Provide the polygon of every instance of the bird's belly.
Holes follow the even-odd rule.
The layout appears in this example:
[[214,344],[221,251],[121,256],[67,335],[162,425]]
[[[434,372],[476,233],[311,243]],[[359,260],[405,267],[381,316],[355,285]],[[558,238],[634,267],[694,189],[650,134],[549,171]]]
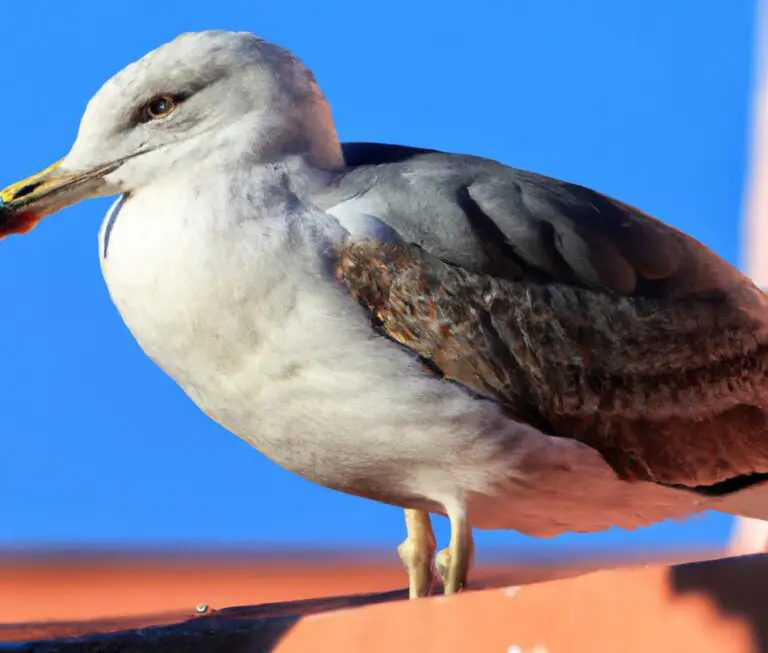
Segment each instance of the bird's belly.
[[[310,480],[335,489],[395,505],[443,513],[454,503],[466,502],[471,523],[482,529],[513,529],[535,536],[551,536],[570,531],[591,532],[617,526],[632,528],[668,518],[680,518],[703,508],[691,494],[649,483],[622,482],[597,451],[574,440],[552,437],[503,417],[491,402],[473,400],[450,384],[418,377],[396,348],[370,351],[351,335],[343,343],[318,342],[307,333],[307,347],[290,352],[267,345],[244,324],[237,326],[236,307],[218,308],[215,315],[186,313],[187,319],[169,319],[166,308],[171,298],[156,291],[143,294],[141,302],[117,301],[121,313],[141,346],[213,420],[248,442],[278,464]],[[316,315],[315,329],[331,332],[335,327]],[[338,347],[334,356],[310,355]],[[216,333],[230,333],[231,341],[219,339]],[[340,354],[345,345],[350,358]],[[350,366],[350,360],[368,364]],[[296,328],[286,323],[286,332]]]

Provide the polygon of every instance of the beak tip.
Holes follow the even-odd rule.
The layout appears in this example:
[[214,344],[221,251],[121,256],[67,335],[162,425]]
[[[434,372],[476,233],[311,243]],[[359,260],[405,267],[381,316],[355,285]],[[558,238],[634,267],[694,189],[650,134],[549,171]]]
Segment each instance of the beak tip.
[[22,212],[16,213],[0,200],[0,240],[11,234],[23,234],[28,232],[34,228],[39,221],[40,217],[33,213],[28,212],[26,213]]

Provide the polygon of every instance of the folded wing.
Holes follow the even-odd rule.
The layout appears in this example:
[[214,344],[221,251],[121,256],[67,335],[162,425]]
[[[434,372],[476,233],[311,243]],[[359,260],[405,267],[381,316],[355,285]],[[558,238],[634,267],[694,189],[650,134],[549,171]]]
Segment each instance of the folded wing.
[[346,147],[350,169],[316,200],[342,220],[356,214],[373,215],[397,232],[405,245],[358,238],[337,248],[336,273],[351,295],[369,310],[377,329],[417,354],[437,373],[482,397],[500,402],[513,418],[526,421],[551,434],[577,439],[597,449],[621,477],[696,488],[713,494],[738,488],[768,472],[768,325],[766,297],[745,277],[698,242],[639,211],[586,188],[510,168],[483,159],[391,146],[360,144]]

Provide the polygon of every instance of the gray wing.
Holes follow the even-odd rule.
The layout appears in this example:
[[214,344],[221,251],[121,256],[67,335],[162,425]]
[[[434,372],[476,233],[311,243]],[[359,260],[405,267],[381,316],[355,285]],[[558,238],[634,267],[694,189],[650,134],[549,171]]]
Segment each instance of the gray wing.
[[627,205],[585,187],[509,167],[488,159],[385,144],[349,143],[343,146],[349,168],[316,198],[320,207],[336,215],[372,214],[394,229],[402,238],[451,263],[475,272],[485,272],[501,278],[563,282],[627,295],[673,297],[722,291],[744,286],[745,277],[698,242],[667,225]]
[[768,306],[765,296],[749,280],[694,239],[626,205],[591,190],[482,159],[393,146],[354,144],[345,148],[349,169],[315,199],[322,208],[338,216],[370,215],[392,227],[406,244],[395,246],[368,241],[340,249],[336,274],[350,294],[370,310],[378,329],[424,359],[432,369],[481,396],[497,401],[512,415],[557,436],[579,439],[598,450],[622,477],[728,491],[768,471]]

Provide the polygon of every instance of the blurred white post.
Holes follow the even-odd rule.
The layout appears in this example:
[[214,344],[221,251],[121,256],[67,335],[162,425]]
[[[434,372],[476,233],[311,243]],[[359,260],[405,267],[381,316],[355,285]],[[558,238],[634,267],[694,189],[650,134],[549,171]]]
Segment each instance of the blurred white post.
[[[744,270],[758,286],[768,291],[768,66],[766,60],[768,49],[768,0],[755,0],[755,68],[750,160],[745,198],[745,211],[743,216],[742,245],[744,253]],[[730,554],[742,554],[768,551],[768,522],[740,517],[735,523],[729,548]]]

